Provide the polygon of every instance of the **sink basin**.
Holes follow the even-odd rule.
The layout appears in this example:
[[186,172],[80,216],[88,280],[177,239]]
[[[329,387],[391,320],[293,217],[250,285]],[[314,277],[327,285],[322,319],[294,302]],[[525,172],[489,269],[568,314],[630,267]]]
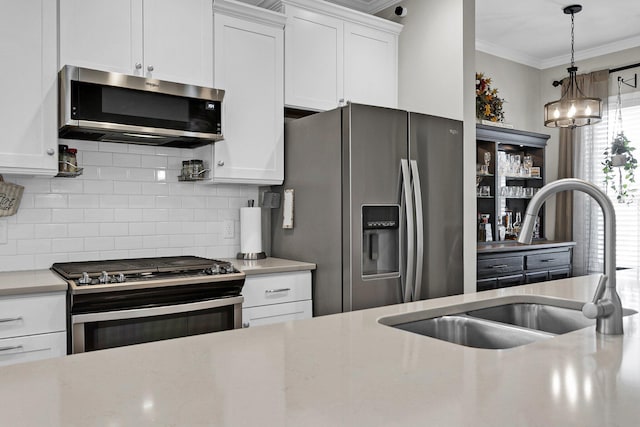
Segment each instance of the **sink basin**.
[[[384,325],[465,346],[488,349],[505,349],[512,348],[591,326],[595,327],[596,322],[583,316],[581,310],[583,302],[531,295],[517,295],[479,301],[426,310],[409,312],[379,318],[378,322]],[[635,310],[623,309],[623,316],[635,314]]]
[[448,315],[439,317],[411,322],[393,325],[396,328],[470,347],[490,349],[503,349],[515,347],[543,339],[550,338],[552,334],[518,328],[510,325],[485,321],[463,315]]
[[467,312],[468,316],[505,323],[555,334],[562,334],[587,327],[595,325],[596,321],[585,317],[580,310],[577,310],[544,304],[528,303],[515,303],[480,309]]

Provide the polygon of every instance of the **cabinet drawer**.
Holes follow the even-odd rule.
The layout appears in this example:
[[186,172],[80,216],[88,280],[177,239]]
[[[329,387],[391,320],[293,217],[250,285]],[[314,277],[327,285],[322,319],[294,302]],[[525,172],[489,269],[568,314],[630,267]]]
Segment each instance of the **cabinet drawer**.
[[571,268],[569,267],[564,267],[566,268],[555,269],[549,270],[548,275],[549,273],[549,280],[555,280],[572,277],[571,276]]
[[571,263],[569,251],[563,251],[561,252],[554,252],[526,255],[525,260],[527,270],[544,269],[560,266],[565,266]]
[[477,262],[477,274],[478,278],[494,277],[507,275],[509,274],[521,272],[523,269],[523,256],[516,256],[514,257],[509,257],[485,259],[479,259]]
[[496,289],[497,287],[498,282],[497,278],[488,278],[490,279],[485,279],[477,280],[477,290],[478,292],[487,290]]
[[39,360],[66,355],[66,332],[51,333],[10,338],[0,339],[0,366],[4,366],[24,362]]
[[295,272],[278,273],[247,276],[242,293],[244,297],[243,308],[305,300],[311,300],[311,271],[297,271]]
[[66,331],[66,300],[64,291],[59,293],[42,294],[23,296],[8,296],[0,299],[0,339],[5,338],[62,331]]
[[525,283],[525,279],[524,274],[516,274],[518,275],[513,275],[501,277],[497,278],[498,285],[497,283],[498,288],[501,288],[513,286],[520,285]]
[[292,320],[307,319],[312,317],[312,304],[311,300],[307,300],[264,306],[247,308],[243,308],[242,313],[243,318],[242,322],[244,327],[249,327],[272,324]]
[[527,272],[525,275],[525,283],[530,284],[530,283],[534,283],[543,282],[549,280],[549,275],[547,270],[542,270],[544,271],[532,272]]

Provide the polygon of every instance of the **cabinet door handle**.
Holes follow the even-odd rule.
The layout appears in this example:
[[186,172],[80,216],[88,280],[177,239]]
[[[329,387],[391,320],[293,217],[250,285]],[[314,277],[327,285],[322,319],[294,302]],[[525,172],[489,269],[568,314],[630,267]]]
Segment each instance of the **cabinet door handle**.
[[279,289],[271,289],[265,290],[265,294],[278,293],[283,292],[287,292],[291,290],[290,288],[281,288]]
[[154,71],[154,67],[153,65],[149,65],[147,68],[148,71],[150,72]]
[[539,261],[543,263],[552,262],[555,260],[553,259],[542,259],[544,260]]
[[493,269],[500,268],[506,268],[509,266],[506,264],[502,264],[500,265],[493,265],[489,268],[495,268]]
[[243,328],[248,328],[250,327],[250,323],[248,322],[243,322],[242,325]]
[[53,156],[55,154],[55,150],[52,148],[48,148],[46,152],[49,156]]
[[225,162],[224,164],[224,161],[221,160],[217,162],[217,165],[220,166],[224,166]]
[[4,352],[14,350],[18,350],[23,348],[23,346],[22,345],[19,345],[15,346],[10,346],[0,347],[0,352]]
[[136,63],[135,65],[135,69],[137,70],[141,70],[142,68],[142,64],[140,63]]
[[12,322],[19,321],[23,319],[22,316],[18,316],[20,317],[8,318],[4,318],[0,319],[0,323],[7,323]]

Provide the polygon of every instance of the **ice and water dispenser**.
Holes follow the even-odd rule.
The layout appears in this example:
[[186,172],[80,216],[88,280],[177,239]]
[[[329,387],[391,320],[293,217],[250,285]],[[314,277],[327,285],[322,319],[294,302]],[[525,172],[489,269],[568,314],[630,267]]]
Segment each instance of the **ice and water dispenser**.
[[383,277],[396,277],[400,275],[399,268],[399,248],[400,230],[399,217],[400,207],[396,205],[362,205],[362,273],[363,279],[371,279]]

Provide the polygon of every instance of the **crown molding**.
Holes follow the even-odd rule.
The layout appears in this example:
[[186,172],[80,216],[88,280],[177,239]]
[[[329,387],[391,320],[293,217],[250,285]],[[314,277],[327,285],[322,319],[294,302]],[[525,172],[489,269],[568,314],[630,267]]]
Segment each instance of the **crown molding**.
[[476,38],[475,46],[476,50],[528,66],[539,69],[541,68],[541,60],[525,53],[492,43],[477,39]]
[[286,18],[283,14],[257,6],[254,6],[246,3],[233,0],[214,0],[213,7],[214,14],[218,13],[252,20],[256,22],[283,28],[286,22]]
[[[589,49],[576,51],[574,56],[576,61],[589,59],[640,46],[640,35],[605,44]],[[570,63],[570,54],[568,51],[567,54],[546,59],[540,61],[540,68],[545,69],[568,64]]]

